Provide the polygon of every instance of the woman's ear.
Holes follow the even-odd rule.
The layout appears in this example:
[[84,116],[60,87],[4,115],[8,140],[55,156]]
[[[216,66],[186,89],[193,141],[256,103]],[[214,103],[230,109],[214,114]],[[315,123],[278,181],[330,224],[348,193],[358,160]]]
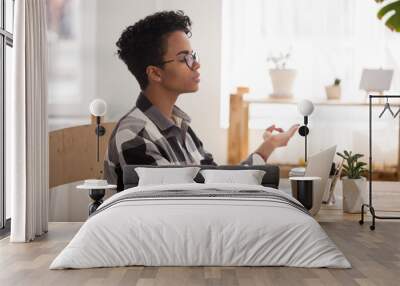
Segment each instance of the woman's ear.
[[162,81],[162,77],[161,74],[162,72],[160,68],[153,66],[149,66],[146,68],[146,72],[148,76],[149,81],[151,81],[159,83]]

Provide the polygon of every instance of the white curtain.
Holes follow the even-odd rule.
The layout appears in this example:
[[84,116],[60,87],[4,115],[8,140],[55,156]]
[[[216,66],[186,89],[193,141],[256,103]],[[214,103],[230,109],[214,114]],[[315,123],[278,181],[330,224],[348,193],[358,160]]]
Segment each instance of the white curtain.
[[14,63],[13,82],[13,92],[9,102],[11,107],[8,114],[9,127],[7,133],[10,144],[6,147],[9,152],[8,160],[10,169],[9,176],[11,191],[11,231],[10,242],[28,242],[48,231],[48,197],[49,193],[48,146],[47,105],[47,54],[45,0],[22,0],[15,3]]

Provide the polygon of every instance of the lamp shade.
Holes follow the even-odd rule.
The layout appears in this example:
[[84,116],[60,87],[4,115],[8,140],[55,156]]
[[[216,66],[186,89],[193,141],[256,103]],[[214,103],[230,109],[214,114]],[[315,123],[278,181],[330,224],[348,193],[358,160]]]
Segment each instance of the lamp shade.
[[107,109],[107,105],[105,101],[101,99],[97,98],[90,103],[89,108],[91,114],[95,116],[104,116],[106,113]]
[[309,116],[314,110],[314,106],[312,102],[308,100],[303,100],[298,103],[298,111],[304,116]]

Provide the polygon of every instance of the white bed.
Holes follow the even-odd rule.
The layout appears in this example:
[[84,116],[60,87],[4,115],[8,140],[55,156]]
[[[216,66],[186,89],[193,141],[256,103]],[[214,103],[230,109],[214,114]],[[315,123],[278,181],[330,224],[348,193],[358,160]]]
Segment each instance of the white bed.
[[[350,268],[348,261],[312,216],[299,206],[298,202],[281,191],[271,188],[254,185],[226,184],[205,184],[192,183],[184,184],[145,186],[135,187],[116,194],[104,202],[95,214],[86,221],[72,240],[50,265],[50,269],[106,267],[135,265],[156,266],[276,266]],[[190,194],[201,194],[194,197]],[[166,196],[167,192],[174,195]]]

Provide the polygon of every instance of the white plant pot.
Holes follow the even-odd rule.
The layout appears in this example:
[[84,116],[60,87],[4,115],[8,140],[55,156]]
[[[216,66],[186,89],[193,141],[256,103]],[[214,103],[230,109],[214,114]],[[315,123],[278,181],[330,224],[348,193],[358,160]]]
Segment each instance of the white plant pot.
[[272,84],[273,89],[273,93],[272,96],[277,97],[284,97],[289,98],[293,96],[292,89],[293,91],[293,86],[296,75],[296,70],[292,69],[270,69],[269,72]]
[[328,101],[329,100],[336,100],[340,99],[341,95],[341,87],[338,85],[333,85],[329,86],[326,86],[325,88]]
[[350,179],[346,177],[342,178],[343,200],[343,211],[349,213],[361,213],[361,208],[362,204],[366,202],[367,198],[367,182],[366,178],[362,177],[359,179]]

